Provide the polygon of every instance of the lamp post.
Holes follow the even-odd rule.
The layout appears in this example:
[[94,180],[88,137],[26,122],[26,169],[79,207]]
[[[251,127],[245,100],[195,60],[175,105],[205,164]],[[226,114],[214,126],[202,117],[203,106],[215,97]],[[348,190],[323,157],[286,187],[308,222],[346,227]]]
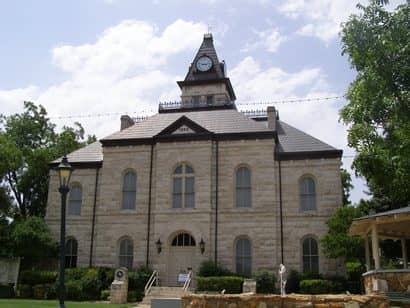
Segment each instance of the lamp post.
[[66,156],[64,156],[61,162],[56,169],[58,173],[60,186],[59,187],[59,191],[61,195],[61,218],[60,241],[60,264],[59,287],[59,308],[65,308],[64,302],[65,294],[64,276],[65,264],[65,229],[66,207],[66,203],[67,195],[69,191],[69,183],[73,169],[69,163]]

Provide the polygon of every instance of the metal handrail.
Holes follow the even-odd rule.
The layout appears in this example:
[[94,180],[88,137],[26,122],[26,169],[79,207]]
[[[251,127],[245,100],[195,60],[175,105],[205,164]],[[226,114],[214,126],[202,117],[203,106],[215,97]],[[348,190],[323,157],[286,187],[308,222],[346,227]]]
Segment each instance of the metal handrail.
[[193,272],[190,270],[188,274],[188,277],[185,282],[183,287],[183,291],[187,291],[189,287],[192,280]]
[[148,281],[145,286],[144,291],[145,296],[150,293],[153,284],[158,281],[158,272],[155,270],[154,270]]

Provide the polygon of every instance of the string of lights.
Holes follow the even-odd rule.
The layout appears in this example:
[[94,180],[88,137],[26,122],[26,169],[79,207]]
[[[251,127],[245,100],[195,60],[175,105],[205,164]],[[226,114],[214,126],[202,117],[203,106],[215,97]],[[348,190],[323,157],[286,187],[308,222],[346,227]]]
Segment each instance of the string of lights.
[[[64,119],[87,118],[110,117],[123,115],[126,114],[131,115],[136,114],[146,116],[151,115],[157,112],[157,109],[142,109],[144,110],[134,111],[117,112],[107,113],[94,113],[86,114],[66,115],[62,115],[50,116],[51,119]],[[340,99],[344,98],[344,94],[339,96],[323,97],[308,98],[294,99],[289,99],[277,100],[262,102],[237,102],[236,105],[240,107],[243,106],[271,105],[280,104],[293,103],[316,102],[327,101],[336,99]]]

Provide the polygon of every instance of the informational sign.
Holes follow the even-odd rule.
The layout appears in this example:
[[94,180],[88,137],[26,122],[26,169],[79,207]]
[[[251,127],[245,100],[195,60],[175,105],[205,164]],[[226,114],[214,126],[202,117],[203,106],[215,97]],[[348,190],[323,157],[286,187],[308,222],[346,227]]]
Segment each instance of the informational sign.
[[178,283],[184,283],[188,280],[189,276],[189,274],[187,273],[180,273],[178,276]]

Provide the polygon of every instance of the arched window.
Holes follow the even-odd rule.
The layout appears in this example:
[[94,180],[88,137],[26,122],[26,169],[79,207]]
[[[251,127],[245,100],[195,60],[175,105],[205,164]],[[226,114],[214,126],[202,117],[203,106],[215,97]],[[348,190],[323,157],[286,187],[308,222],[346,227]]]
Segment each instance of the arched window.
[[300,207],[302,211],[307,211],[316,210],[316,194],[315,183],[312,177],[302,177],[299,182],[300,200]]
[[131,269],[133,265],[133,243],[131,239],[127,238],[122,238],[124,239],[120,240],[119,247],[119,266],[121,267],[125,267],[129,269]]
[[78,245],[77,240],[73,238],[69,238],[66,242],[65,249],[65,268],[75,268],[77,265],[77,261]]
[[122,191],[123,195],[122,200],[122,209],[135,209],[136,205],[136,192],[137,178],[136,173],[132,171],[127,171],[129,172],[126,172],[123,178],[123,187]]
[[303,240],[302,246],[303,252],[302,251],[303,257],[303,272],[318,273],[319,271],[319,264],[318,245],[317,241],[313,238],[312,237],[308,237]]
[[77,215],[75,216],[81,215],[82,195],[82,189],[80,185],[73,185],[70,190],[69,197],[68,211],[68,215]]
[[185,164],[181,164],[175,168],[173,176],[173,208],[194,208],[195,204],[195,183],[194,170],[189,166]]
[[247,276],[248,277],[251,275],[252,271],[252,250],[250,240],[246,238],[241,238],[236,241],[236,272],[241,275]]
[[174,237],[174,238],[171,245],[174,246],[196,246],[196,244],[195,240],[190,234],[186,233],[181,233]]
[[251,172],[249,168],[245,167],[241,167],[237,169],[236,174],[236,207],[250,207],[252,206],[251,189]]

